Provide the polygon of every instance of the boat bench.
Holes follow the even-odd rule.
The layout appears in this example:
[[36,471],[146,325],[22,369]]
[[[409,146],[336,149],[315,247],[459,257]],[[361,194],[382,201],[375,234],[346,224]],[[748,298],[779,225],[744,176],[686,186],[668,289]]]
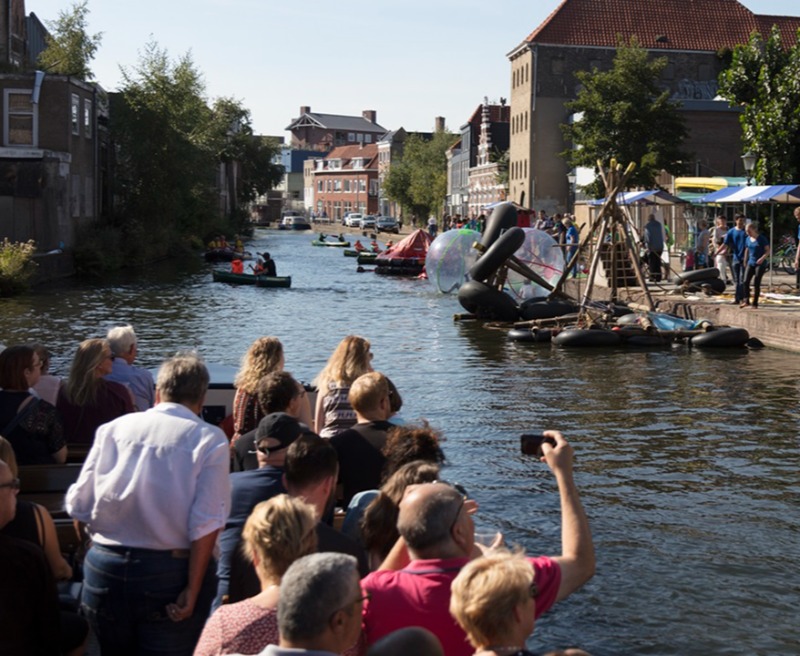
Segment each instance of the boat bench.
[[61,465],[28,465],[19,467],[20,489],[19,498],[42,505],[50,512],[54,519],[68,519],[64,508],[64,499],[66,491],[77,479],[83,465],[76,463],[68,463]]

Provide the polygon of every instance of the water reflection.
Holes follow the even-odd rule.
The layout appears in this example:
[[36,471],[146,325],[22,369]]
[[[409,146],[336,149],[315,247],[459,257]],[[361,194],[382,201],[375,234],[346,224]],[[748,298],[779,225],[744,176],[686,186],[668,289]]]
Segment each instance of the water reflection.
[[533,648],[579,644],[594,654],[797,653],[800,637],[795,621],[800,531],[797,509],[800,498],[800,413],[797,409],[800,357],[775,351],[698,351],[679,346],[661,350],[583,352],[507,341],[504,332],[474,322],[453,323],[453,315],[462,311],[455,298],[438,295],[428,283],[357,273],[355,263],[337,249],[310,248],[311,236],[262,231],[248,250],[268,250],[276,260],[280,274],[294,277],[291,290],[270,290],[211,283],[211,268],[198,258],[121,274],[101,283],[64,283],[22,298],[0,300],[0,342],[42,341],[55,351],[55,368],[64,375],[78,340],[103,334],[112,324],[132,322],[138,333],[143,364],[155,367],[165,355],[194,346],[209,360],[235,366],[255,337],[275,334],[284,342],[288,370],[305,381],[313,379],[343,335],[357,332],[372,341],[375,367],[389,373],[403,393],[405,419],[426,418],[443,430],[452,479],[462,481],[481,505],[480,522],[502,529],[510,539],[538,553],[560,552],[559,498],[551,474],[543,464],[519,454],[518,434],[554,427],[562,430],[577,448],[576,477],[590,517],[598,553],[598,574],[588,586],[538,622]]

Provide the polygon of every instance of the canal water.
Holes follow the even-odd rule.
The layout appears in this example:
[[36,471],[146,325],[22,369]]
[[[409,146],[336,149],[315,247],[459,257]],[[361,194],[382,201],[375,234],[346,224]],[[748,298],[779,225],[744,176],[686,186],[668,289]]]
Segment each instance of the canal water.
[[656,351],[569,351],[506,341],[504,332],[474,323],[455,323],[452,316],[462,310],[454,297],[439,295],[428,282],[357,273],[354,259],[344,258],[340,249],[311,247],[312,234],[258,230],[248,249],[272,252],[280,275],[292,275],[292,289],[260,289],[211,283],[211,266],[198,260],[167,263],[95,283],[64,283],[17,298],[0,300],[0,340],[6,344],[39,340],[55,351],[55,372],[65,375],[77,341],[103,335],[110,325],[131,322],[139,335],[141,364],[156,367],[164,355],[195,347],[208,361],[236,365],[254,337],[277,335],[285,346],[287,370],[306,383],[315,376],[341,338],[352,332],[372,341],[375,367],[391,376],[404,396],[403,419],[427,419],[444,433],[450,480],[461,482],[481,505],[477,520],[484,528],[497,528],[532,554],[558,554],[561,543],[557,488],[545,466],[519,454],[519,433],[559,428],[576,448],[576,477],[595,538],[598,566],[594,580],[539,621],[529,646],[536,650],[577,645],[597,656],[621,654],[800,654],[798,607],[800,600],[800,412],[800,357],[777,351],[690,351],[682,346]]

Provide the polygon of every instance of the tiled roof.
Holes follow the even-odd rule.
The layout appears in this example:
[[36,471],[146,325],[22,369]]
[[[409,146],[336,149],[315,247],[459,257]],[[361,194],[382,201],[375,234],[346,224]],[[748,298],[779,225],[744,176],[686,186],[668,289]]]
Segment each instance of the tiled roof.
[[370,122],[361,116],[350,116],[309,112],[293,120],[292,123],[285,129],[289,130],[293,129],[297,123],[307,116],[324,128],[335,130],[369,132],[384,134],[386,129],[378,124]]
[[[529,43],[574,46],[588,46],[616,48],[619,34],[626,38],[636,34],[641,45],[648,49],[703,51],[715,51],[747,42],[753,30],[767,34],[771,25],[776,22],[781,28],[782,34],[787,33],[793,37],[792,27],[800,26],[800,18],[757,16],[735,0],[615,0],[564,0],[541,25],[524,40]],[[784,36],[784,43],[795,43],[794,38],[787,42]]]
[[347,168],[350,167],[352,159],[357,158],[364,158],[364,168],[374,168],[373,161],[377,158],[378,154],[377,144],[366,144],[362,147],[358,145],[351,145],[334,148],[325,158],[326,160],[341,159],[343,167]]
[[[495,123],[506,123],[510,122],[510,105],[501,105],[489,105],[489,114],[490,122]],[[468,120],[467,122],[476,126],[481,125],[484,105],[480,104],[475,110]]]
[[758,32],[766,38],[770,33],[773,25],[778,25],[782,43],[784,47],[790,47],[797,43],[797,33],[800,28],[800,17],[758,15],[756,18],[759,25]]

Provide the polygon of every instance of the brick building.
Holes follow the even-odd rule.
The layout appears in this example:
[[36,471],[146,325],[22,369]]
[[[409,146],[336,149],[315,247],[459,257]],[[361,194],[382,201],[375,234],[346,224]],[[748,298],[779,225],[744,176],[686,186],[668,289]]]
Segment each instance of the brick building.
[[317,160],[313,173],[314,203],[314,211],[318,214],[325,213],[332,221],[339,221],[349,212],[359,212],[365,214],[375,214],[378,210],[378,148],[376,143],[336,147],[325,158]]
[[634,35],[652,55],[667,57],[668,63],[662,74],[661,85],[672,92],[672,97],[681,102],[689,133],[686,149],[694,154],[693,168],[696,175],[742,175],[741,134],[737,110],[717,98],[717,78],[726,65],[726,54],[738,44],[746,43],[754,30],[767,35],[773,24],[779,25],[785,43],[795,43],[800,17],[757,16],[735,0],[670,0],[638,0],[635,4],[622,0],[563,0],[544,22],[508,54],[511,66],[511,118],[509,198],[524,206],[540,208],[551,212],[565,209],[569,195],[566,164],[558,154],[572,145],[564,142],[559,125],[571,120],[564,103],[575,98],[578,90],[575,70],[611,69],[619,35],[626,39]]
[[291,132],[291,147],[295,149],[327,152],[337,147],[363,144],[367,145],[375,143],[388,131],[377,123],[377,112],[373,110],[364,110],[361,116],[350,116],[312,112],[310,106],[300,106],[300,116],[294,119],[286,129]]

